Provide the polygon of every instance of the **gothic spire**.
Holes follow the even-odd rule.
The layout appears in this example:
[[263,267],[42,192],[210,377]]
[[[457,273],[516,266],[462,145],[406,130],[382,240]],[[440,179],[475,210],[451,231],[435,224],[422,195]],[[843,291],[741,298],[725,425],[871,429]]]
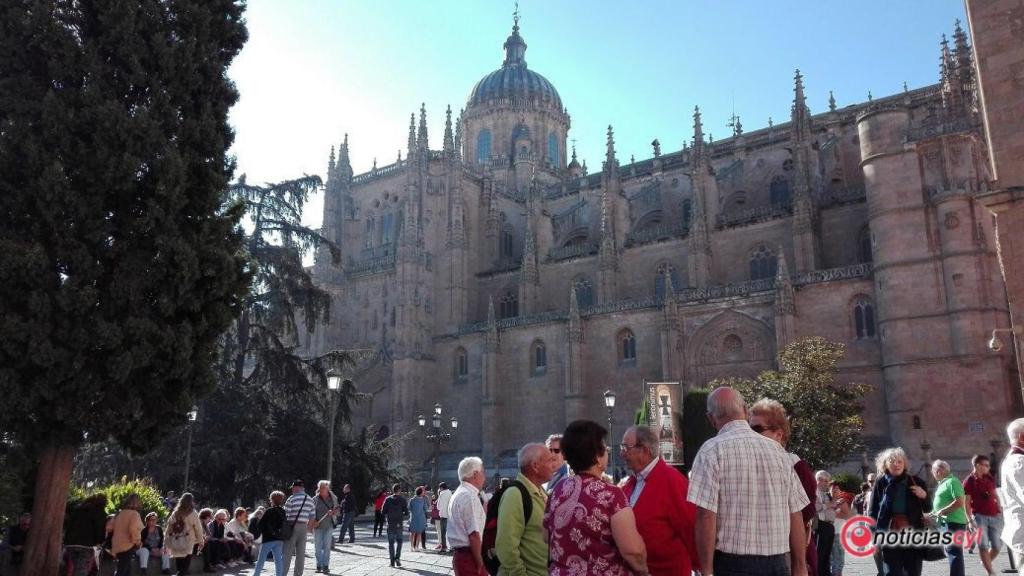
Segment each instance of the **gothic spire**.
[[407,150],[407,158],[411,159],[417,147],[416,134],[415,113],[410,114],[410,122],[408,139]]
[[451,109],[450,104],[446,110],[446,118],[443,142],[443,150],[446,158],[454,158],[455,147],[452,126]]
[[775,306],[777,314],[793,314],[795,310],[795,296],[783,248],[779,245],[777,260],[777,268],[775,280],[776,290]]
[[346,182],[352,177],[353,173],[351,166],[349,152],[348,136],[346,132],[343,142],[340,147],[338,160],[335,166],[336,171],[341,178]]
[[798,141],[805,141],[810,135],[810,112],[807,106],[804,91],[803,78],[798,68],[795,73],[794,82],[794,100],[791,112],[791,118],[793,126],[794,139]]
[[[835,112],[837,108],[835,100],[832,89],[829,92],[829,108],[830,112]],[[906,86],[905,82],[903,86]]]
[[457,161],[461,161],[462,133],[463,119],[462,119],[464,110],[460,109],[459,114],[455,123],[454,146],[454,153]]
[[695,154],[701,153],[703,150],[704,139],[702,127],[701,112],[700,114],[699,106],[695,106],[693,115],[694,123],[694,127],[693,148]]
[[332,144],[329,158],[328,173],[328,178],[332,177],[335,170],[336,159],[335,152],[335,148]]
[[428,138],[425,103],[421,103],[419,129],[417,139],[417,148],[423,151],[428,150]]
[[606,159],[604,168],[606,172],[612,173],[617,167],[617,161],[615,155],[615,147],[613,129],[611,125],[609,125],[607,130],[606,153]]

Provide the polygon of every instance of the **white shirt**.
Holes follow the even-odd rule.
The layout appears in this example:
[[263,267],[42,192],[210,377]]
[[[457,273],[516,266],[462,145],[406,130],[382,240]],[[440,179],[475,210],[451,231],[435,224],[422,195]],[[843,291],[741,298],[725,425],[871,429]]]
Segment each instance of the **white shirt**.
[[716,549],[726,553],[746,555],[777,555],[789,552],[790,514],[799,512],[810,502],[794,470],[790,457],[777,442],[754,432],[745,420],[735,420],[724,425],[715,436],[704,443],[696,456],[689,479],[688,501],[717,515]]
[[452,496],[452,491],[446,488],[439,493],[437,501],[437,507],[441,518],[448,518],[448,510]]
[[230,538],[229,533],[233,534],[234,539],[243,540],[246,535],[252,536],[247,529],[247,527],[242,524],[236,519],[233,519],[226,524],[224,533],[226,538]]
[[629,500],[630,507],[634,507],[646,483],[646,479],[661,458],[657,457],[650,462],[646,467],[636,474],[636,482],[632,493]]
[[836,513],[831,504],[831,497],[829,493],[822,491],[820,488],[816,490],[816,508],[817,516],[820,521],[834,523],[836,518]]
[[1001,500],[1004,523],[1001,539],[1010,548],[1020,554],[1024,553],[1024,455],[1011,452],[1003,461],[1001,465]]
[[463,481],[451,497],[448,513],[449,520],[447,524],[447,542],[451,548],[469,547],[469,536],[474,532],[482,536],[483,531],[486,520],[486,513],[481,502],[479,490],[473,485]]

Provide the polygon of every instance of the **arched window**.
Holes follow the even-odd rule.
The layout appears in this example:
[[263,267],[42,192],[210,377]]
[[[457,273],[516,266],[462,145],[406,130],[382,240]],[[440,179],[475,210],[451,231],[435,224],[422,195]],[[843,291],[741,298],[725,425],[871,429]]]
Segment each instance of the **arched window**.
[[666,262],[657,266],[655,273],[655,298],[661,300],[665,298],[666,294],[666,272],[670,275],[673,287],[676,289],[680,287],[678,274],[674,266]]
[[692,199],[685,199],[682,203],[682,218],[684,225],[688,227],[691,221],[692,217]]
[[454,373],[457,378],[464,378],[468,376],[468,358],[466,350],[464,348],[460,347],[456,349],[454,360]]
[[385,213],[382,217],[380,234],[381,232],[381,244],[385,245],[390,244],[394,241],[394,213]]
[[871,234],[868,226],[864,226],[859,233],[858,240],[858,251],[859,261],[862,263],[869,263],[873,262],[873,255]]
[[555,133],[551,132],[548,137],[547,149],[549,162],[554,167],[559,167],[560,163],[560,156],[558,146],[558,139]]
[[775,255],[763,245],[761,245],[751,253],[749,264],[750,272],[750,280],[756,280],[772,278],[776,275],[777,265],[777,260]]
[[854,315],[854,326],[857,339],[870,339],[876,337],[876,330],[873,306],[871,300],[865,296],[858,296],[854,301],[853,313]]
[[784,205],[789,203],[790,199],[789,181],[784,176],[777,176],[770,182],[770,202],[774,205]]
[[635,364],[636,360],[636,342],[635,337],[631,330],[625,329],[619,332],[618,341],[618,355],[620,363],[625,364]]
[[515,238],[513,229],[511,225],[506,224],[502,228],[499,240],[499,253],[501,258],[514,258],[515,252],[514,244]]
[[593,286],[590,280],[585,276],[578,276],[573,283],[573,289],[576,295],[577,303],[580,308],[586,308],[594,306],[594,297]]
[[543,341],[537,340],[532,344],[530,357],[532,373],[536,375],[546,373],[547,368],[546,353],[546,347]]
[[373,216],[370,216],[365,223],[365,227],[364,248],[370,248],[373,246],[375,223]]
[[499,300],[499,319],[513,318],[518,316],[518,296],[513,292],[508,292]]
[[482,164],[488,162],[491,156],[492,140],[491,131],[485,127],[478,133],[477,142],[477,162]]

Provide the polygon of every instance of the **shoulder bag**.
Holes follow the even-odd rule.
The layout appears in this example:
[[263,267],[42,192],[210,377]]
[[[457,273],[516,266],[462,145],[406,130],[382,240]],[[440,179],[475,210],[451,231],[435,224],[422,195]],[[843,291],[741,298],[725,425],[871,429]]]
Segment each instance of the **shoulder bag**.
[[283,540],[290,540],[294,532],[294,528],[297,523],[299,518],[302,514],[306,500],[308,499],[308,494],[304,494],[303,502],[301,503],[295,518],[290,524],[286,521],[282,527],[281,534]]

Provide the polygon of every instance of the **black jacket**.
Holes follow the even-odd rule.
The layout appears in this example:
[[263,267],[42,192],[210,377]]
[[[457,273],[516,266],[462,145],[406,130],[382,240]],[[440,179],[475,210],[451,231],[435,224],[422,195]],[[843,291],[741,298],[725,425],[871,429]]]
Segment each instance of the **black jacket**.
[[[923,516],[925,512],[930,512],[932,507],[931,499],[929,495],[922,499],[916,497],[910,489],[914,485],[919,486],[927,492],[928,487],[926,483],[919,478],[905,473],[901,476],[894,478],[888,474],[884,474],[876,479],[873,489],[869,516],[876,520],[876,528],[884,530],[889,528],[893,516],[892,506],[897,490],[901,488],[907,491],[906,498],[907,516],[912,527],[920,529],[924,528]],[[899,482],[904,479],[909,479],[905,482]]]
[[85,546],[97,546],[104,542],[106,535],[105,527],[107,515],[104,510],[89,504],[83,504],[74,509],[69,516],[65,538],[64,545]]
[[259,526],[263,542],[275,541],[284,539],[281,532],[285,522],[285,511],[283,507],[275,506],[266,510],[259,523]]
[[[164,536],[163,530],[160,526],[156,526],[156,531],[158,535],[158,543],[156,548],[159,549],[163,548]],[[141,533],[141,538],[142,546],[146,548],[147,532],[148,527],[144,527]]]

